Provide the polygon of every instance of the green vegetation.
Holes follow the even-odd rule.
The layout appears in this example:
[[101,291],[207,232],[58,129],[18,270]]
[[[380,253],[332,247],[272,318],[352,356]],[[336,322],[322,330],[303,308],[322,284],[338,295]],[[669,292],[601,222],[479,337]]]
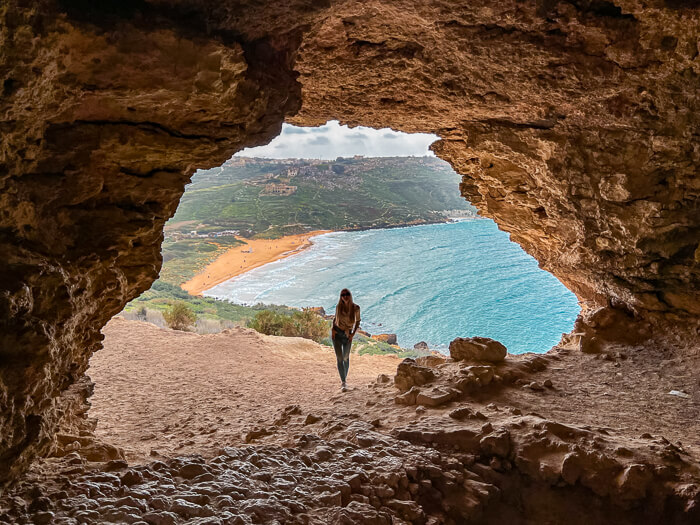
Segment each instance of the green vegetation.
[[176,301],[170,304],[170,307],[162,314],[168,326],[172,329],[176,330],[189,331],[194,325],[197,319],[197,318],[189,305],[183,301]]
[[231,248],[244,243],[233,236],[210,239],[196,238],[187,238],[179,240],[167,239],[163,242],[162,251],[164,263],[160,275],[160,280],[176,284],[184,283],[193,277],[200,270]]
[[[316,229],[354,229],[434,222],[445,220],[444,210],[474,210],[459,194],[460,177],[444,161],[429,157],[390,157],[339,159],[330,162],[296,159],[277,160],[263,159],[234,159],[222,167],[197,173],[184,195],[172,222],[171,231],[204,233],[229,229],[239,230],[245,236],[275,237]],[[271,195],[269,187],[293,187],[291,195]]]
[[375,340],[357,333],[353,341],[353,350],[360,355],[379,355],[394,354],[401,358],[415,358],[431,354],[432,352],[428,350],[402,349],[380,341]]
[[293,337],[301,337],[313,340],[320,343],[330,344],[329,338],[330,322],[325,320],[320,316],[309,310],[295,311],[290,314],[276,312],[269,310],[265,310],[257,313],[253,319],[248,322],[248,326],[263,334]]
[[126,306],[125,311],[130,312],[144,312],[148,309],[160,311],[162,313],[166,311],[171,303],[177,300],[186,302],[198,318],[232,322],[239,325],[244,325],[258,313],[263,310],[270,310],[281,313],[290,313],[297,310],[283,306],[267,306],[263,305],[247,306],[238,305],[228,302],[197,296],[192,296],[177,286],[159,279],[153,283],[151,288]]

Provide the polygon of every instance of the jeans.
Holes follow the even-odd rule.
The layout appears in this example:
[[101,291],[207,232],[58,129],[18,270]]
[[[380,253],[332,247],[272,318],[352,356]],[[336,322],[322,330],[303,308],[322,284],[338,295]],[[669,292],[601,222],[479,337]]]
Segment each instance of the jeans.
[[333,339],[333,343],[337,359],[337,366],[340,376],[342,382],[345,382],[349,368],[349,358],[351,347],[352,345],[345,332],[336,329],[335,336]]

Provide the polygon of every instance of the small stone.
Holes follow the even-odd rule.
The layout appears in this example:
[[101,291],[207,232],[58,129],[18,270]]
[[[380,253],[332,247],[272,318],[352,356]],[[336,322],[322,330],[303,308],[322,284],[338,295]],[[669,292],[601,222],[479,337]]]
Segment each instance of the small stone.
[[142,516],[145,521],[151,525],[174,525],[178,520],[178,516],[171,512],[164,511],[160,512],[151,512],[147,513]]
[[553,384],[551,380],[550,379],[546,379],[543,383],[543,386],[547,388],[553,388]]
[[333,453],[331,449],[323,446],[319,446],[314,450],[313,456],[319,461],[327,461],[333,457]]
[[273,433],[265,428],[257,428],[257,427],[252,430],[248,432],[244,435],[244,439],[245,443],[249,443],[258,438],[266,436]]
[[394,400],[396,404],[406,405],[410,406],[416,404],[416,400],[419,393],[420,393],[420,389],[414,386],[406,392],[395,397]]
[[53,512],[48,511],[39,512],[34,514],[32,518],[34,524],[39,525],[45,525],[53,522],[55,516]]
[[460,407],[449,412],[449,417],[458,420],[464,420],[468,419],[477,420],[486,420],[487,418],[485,415],[478,411],[474,411],[468,407]]
[[457,397],[457,392],[453,390],[449,390],[440,388],[435,388],[429,391],[422,391],[417,395],[416,400],[417,404],[429,407],[437,407],[451,401]]
[[111,460],[104,466],[103,470],[109,472],[120,470],[128,468],[128,463],[124,460]]
[[143,475],[139,472],[135,470],[128,470],[125,474],[121,476],[120,480],[123,485],[129,487],[143,482]]
[[304,421],[304,425],[308,425],[316,423],[322,419],[320,416],[317,416],[312,414],[308,414]]
[[187,479],[192,479],[208,472],[204,465],[197,463],[189,463],[182,466],[178,471],[178,476]]

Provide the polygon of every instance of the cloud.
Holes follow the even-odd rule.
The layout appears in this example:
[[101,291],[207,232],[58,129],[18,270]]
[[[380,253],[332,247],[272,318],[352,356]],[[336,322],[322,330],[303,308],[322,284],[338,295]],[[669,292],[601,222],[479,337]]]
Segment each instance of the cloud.
[[306,144],[311,146],[322,145],[326,145],[331,143],[331,141],[328,137],[322,136],[317,136],[307,141],[306,140]]
[[297,134],[305,134],[309,133],[309,132],[308,128],[299,127],[293,126],[287,124],[283,124],[283,128],[281,133],[282,135]]
[[380,130],[364,127],[349,128],[348,126],[342,126],[336,121],[329,121],[325,125],[313,128],[302,128],[283,123],[281,134],[266,145],[254,148],[246,148],[235,155],[240,156],[279,158],[311,158],[334,159],[340,156],[349,157],[354,155],[375,156],[434,156],[427,147],[439,137],[432,134],[409,134],[385,128]]

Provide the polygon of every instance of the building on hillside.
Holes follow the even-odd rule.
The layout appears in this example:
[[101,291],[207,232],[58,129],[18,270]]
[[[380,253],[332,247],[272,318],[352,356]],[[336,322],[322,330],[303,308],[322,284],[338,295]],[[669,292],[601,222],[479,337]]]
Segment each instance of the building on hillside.
[[265,188],[261,194],[264,195],[273,195],[288,196],[293,194],[297,191],[297,186],[293,186],[282,184],[266,184]]

